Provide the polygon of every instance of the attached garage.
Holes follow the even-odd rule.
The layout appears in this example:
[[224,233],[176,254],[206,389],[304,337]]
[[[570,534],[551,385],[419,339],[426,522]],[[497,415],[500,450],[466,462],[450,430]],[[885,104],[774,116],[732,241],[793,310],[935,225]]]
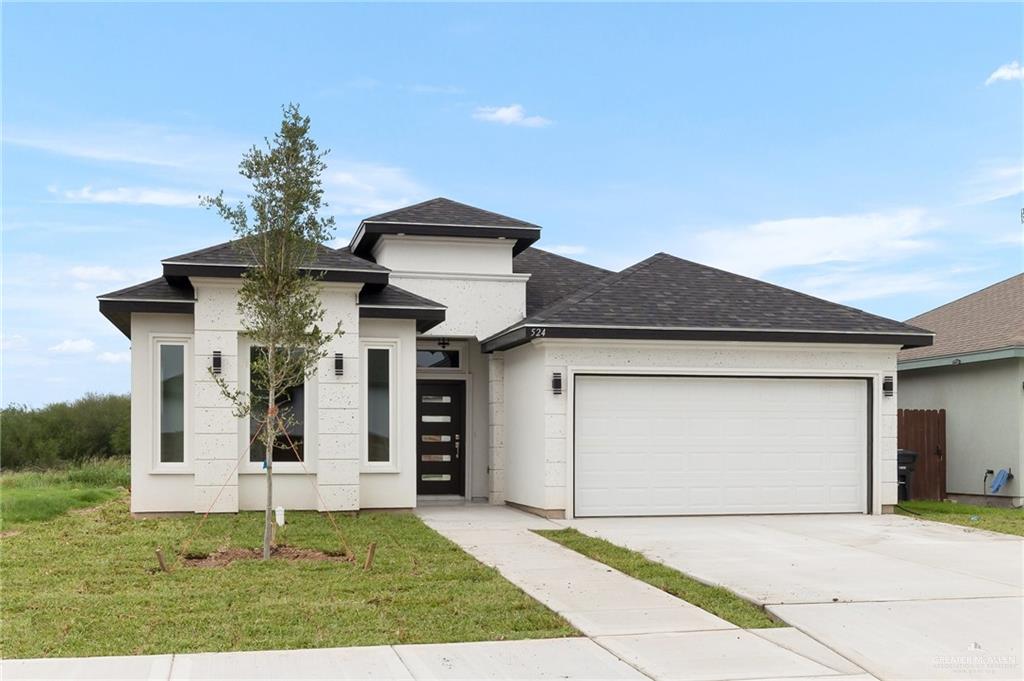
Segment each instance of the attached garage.
[[931,332],[784,288],[662,254],[599,280],[530,314],[521,322],[481,343],[482,352],[494,354],[491,397],[498,426],[492,431],[490,471],[504,501],[549,517],[580,517],[817,513],[882,513],[897,502],[896,357],[901,348],[929,346]]
[[785,513],[867,512],[870,472],[870,381],[860,378],[811,378],[606,375],[581,375],[574,377],[574,515],[578,517]]

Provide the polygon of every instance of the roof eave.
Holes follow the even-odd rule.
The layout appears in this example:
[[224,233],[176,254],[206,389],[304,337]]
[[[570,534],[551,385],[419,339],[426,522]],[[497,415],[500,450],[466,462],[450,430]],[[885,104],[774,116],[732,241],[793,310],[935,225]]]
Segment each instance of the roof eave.
[[900,371],[909,371],[932,368],[1008,359],[1017,357],[1024,358],[1024,346],[1012,346],[1000,348],[936,356],[902,360],[898,360],[896,368]]
[[418,333],[423,334],[446,320],[446,309],[442,307],[408,306],[393,305],[359,305],[359,318],[388,319],[406,319],[415,320]]
[[480,346],[483,353],[510,349],[534,340],[549,339],[588,339],[745,342],[812,343],[830,343],[888,345],[898,345],[903,348],[928,346],[933,342],[933,334],[899,333],[781,330],[749,329],[716,329],[573,326],[540,323],[518,325],[484,340]]
[[194,301],[178,301],[135,299],[113,299],[101,297],[99,301],[99,311],[117,328],[127,337],[131,340],[131,317],[132,313],[194,314]]
[[[227,278],[240,278],[249,267],[243,265],[203,264],[163,261],[163,273],[165,278],[200,277]],[[322,281],[333,282],[349,282],[373,284],[387,284],[389,272],[385,270],[329,269],[311,267],[304,270],[317,274]]]
[[517,255],[539,239],[541,228],[536,226],[511,227],[507,226],[470,225],[375,221],[364,220],[359,225],[349,245],[351,252],[358,257],[369,257],[376,242],[384,235],[445,236],[476,238],[501,238],[513,241],[513,256]]

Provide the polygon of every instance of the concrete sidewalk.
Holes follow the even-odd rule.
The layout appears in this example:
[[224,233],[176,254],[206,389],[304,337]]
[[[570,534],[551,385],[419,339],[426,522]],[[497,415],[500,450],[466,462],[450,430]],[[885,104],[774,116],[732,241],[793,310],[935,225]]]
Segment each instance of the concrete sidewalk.
[[341,679],[349,680],[518,679],[621,680],[644,679],[642,674],[585,637],[523,641],[389,646],[119,657],[63,658],[3,661],[1,669],[4,681],[56,679],[146,679],[152,681],[199,679]]
[[532,529],[560,529],[559,524],[506,507],[468,505],[456,507],[427,507],[416,510],[426,523],[484,563],[492,566],[524,591],[562,615],[591,640],[652,679],[711,680],[790,678],[870,679],[860,668],[793,628],[745,631],[669,594],[534,534]]

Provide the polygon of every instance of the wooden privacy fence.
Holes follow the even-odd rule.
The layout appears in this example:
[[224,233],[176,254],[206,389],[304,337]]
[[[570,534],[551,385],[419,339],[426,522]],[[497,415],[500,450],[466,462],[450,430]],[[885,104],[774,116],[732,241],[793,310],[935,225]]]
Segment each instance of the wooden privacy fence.
[[898,409],[898,448],[910,450],[918,453],[911,481],[910,499],[944,499],[946,495],[946,410]]

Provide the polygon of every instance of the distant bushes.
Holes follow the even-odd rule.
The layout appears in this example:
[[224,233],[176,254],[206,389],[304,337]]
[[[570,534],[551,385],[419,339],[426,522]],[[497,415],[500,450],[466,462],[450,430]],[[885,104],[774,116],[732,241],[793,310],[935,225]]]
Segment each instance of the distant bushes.
[[54,403],[38,409],[15,405],[0,410],[0,464],[5,470],[30,467],[45,468],[109,457],[128,457],[130,453],[130,400],[128,396],[88,394],[74,402]]

